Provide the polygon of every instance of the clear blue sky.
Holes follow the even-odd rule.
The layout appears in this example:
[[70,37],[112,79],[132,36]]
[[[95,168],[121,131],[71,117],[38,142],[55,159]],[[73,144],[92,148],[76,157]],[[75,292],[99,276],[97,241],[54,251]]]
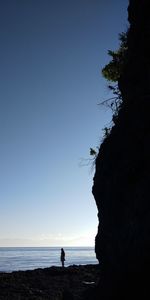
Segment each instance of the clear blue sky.
[[118,48],[118,34],[128,28],[127,13],[128,0],[28,0],[24,1],[16,0],[0,0],[0,38],[1,42],[0,57],[0,215],[0,246],[40,246],[93,245],[98,223],[97,216],[97,209],[91,192],[94,173],[90,166],[81,166],[90,158],[89,149],[99,146],[103,135],[102,129],[111,121],[111,112],[96,105],[103,99],[109,97],[106,81],[101,77],[101,69],[109,60],[107,53],[108,48],[114,50]]

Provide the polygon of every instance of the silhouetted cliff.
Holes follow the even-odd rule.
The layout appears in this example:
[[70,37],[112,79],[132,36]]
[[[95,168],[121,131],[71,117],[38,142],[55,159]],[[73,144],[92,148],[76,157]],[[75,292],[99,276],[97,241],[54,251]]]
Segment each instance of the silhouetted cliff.
[[130,0],[128,10],[128,18],[130,25],[127,41],[128,45],[127,62],[123,73],[119,81],[119,85],[123,99],[123,104],[118,116],[118,119],[110,134],[103,142],[96,160],[96,170],[94,178],[93,193],[98,209],[99,222],[98,233],[96,237],[96,255],[100,262],[102,271],[98,293],[99,293],[98,299],[125,299],[130,296],[135,300],[138,295],[142,299],[147,299],[150,295],[149,282],[150,260],[150,172],[150,35],[149,0]]

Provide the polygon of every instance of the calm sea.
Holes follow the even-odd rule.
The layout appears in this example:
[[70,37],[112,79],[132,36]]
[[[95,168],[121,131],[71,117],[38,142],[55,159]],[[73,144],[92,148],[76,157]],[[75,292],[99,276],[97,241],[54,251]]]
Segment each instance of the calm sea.
[[[38,268],[44,268],[52,266],[61,266],[60,259],[60,247],[0,247],[0,272],[10,272],[18,270],[30,270]],[[98,262],[95,255],[94,248],[90,247],[64,247],[65,252],[66,256],[65,266],[73,265],[73,264],[77,265],[92,264],[97,264]]]

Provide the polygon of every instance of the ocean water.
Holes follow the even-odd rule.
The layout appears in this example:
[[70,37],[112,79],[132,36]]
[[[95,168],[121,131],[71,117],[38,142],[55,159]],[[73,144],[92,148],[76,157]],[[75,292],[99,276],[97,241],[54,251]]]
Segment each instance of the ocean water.
[[[60,247],[0,247],[0,272],[10,272],[20,270],[32,270],[38,268],[46,268],[52,266],[61,266],[60,257]],[[65,266],[73,265],[73,264],[77,265],[92,264],[98,264],[93,247],[64,247],[65,252],[66,256]]]

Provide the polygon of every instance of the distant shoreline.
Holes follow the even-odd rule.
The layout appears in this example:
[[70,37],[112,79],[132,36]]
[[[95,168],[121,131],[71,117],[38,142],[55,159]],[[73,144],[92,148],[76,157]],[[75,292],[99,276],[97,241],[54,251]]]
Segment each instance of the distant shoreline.
[[[62,246],[0,246],[0,248],[57,248],[61,249]],[[64,246],[63,244],[63,247],[67,249],[74,248],[90,248],[94,249],[96,247],[94,246]]]

